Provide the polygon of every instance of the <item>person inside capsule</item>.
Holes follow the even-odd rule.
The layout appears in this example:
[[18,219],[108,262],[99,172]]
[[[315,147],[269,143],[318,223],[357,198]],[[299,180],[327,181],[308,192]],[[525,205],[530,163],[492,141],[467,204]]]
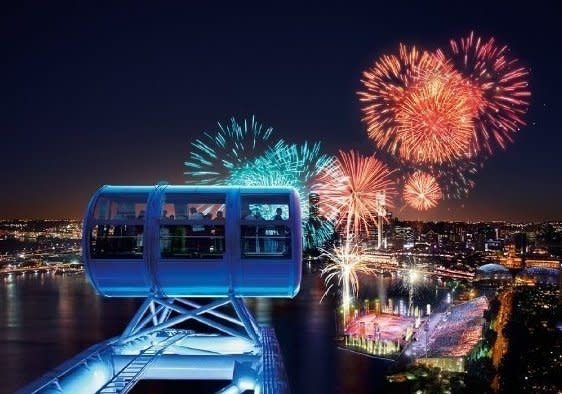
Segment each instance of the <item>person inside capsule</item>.
[[[263,242],[264,240],[261,233],[265,236],[265,231],[264,226],[244,226],[245,230],[244,237],[246,241],[244,250],[251,253],[258,253],[263,250]],[[251,220],[253,221],[264,220],[258,207],[254,207],[247,215],[242,218],[245,220]]]
[[[286,236],[285,231],[285,226],[281,225],[275,225],[276,239],[276,253],[283,253],[285,248],[285,241],[286,243],[285,236]],[[277,221],[283,221],[282,212],[282,208],[278,207],[276,210],[276,214],[273,216],[272,220]]]
[[213,244],[214,248],[214,252],[220,253],[224,252],[224,215],[223,211],[218,210],[216,214],[216,217],[211,221],[215,222],[212,228],[211,232],[214,240]]
[[[190,244],[187,248],[198,253],[201,249],[200,250],[201,244],[201,238],[205,229],[205,227],[201,224],[191,224],[191,231],[192,235],[190,238]],[[202,221],[204,218],[203,214],[197,211],[196,207],[190,207],[190,213],[188,219],[191,220]]]

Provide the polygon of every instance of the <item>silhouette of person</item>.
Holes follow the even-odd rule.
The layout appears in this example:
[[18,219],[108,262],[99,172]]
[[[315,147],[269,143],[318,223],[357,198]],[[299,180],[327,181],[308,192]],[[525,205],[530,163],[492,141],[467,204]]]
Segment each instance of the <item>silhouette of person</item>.
[[[276,238],[276,251],[281,253],[284,251],[285,241],[285,226],[281,225],[276,225],[275,228],[277,237]],[[282,221],[284,220],[282,216],[282,210],[279,206],[276,210],[276,214],[274,216],[272,220],[277,221]]]
[[212,233],[214,237],[214,248],[215,252],[220,252],[221,254],[224,250],[224,215],[222,211],[217,211],[215,219],[214,217],[213,222],[219,222],[214,224],[212,229]]
[[[192,231],[188,231],[188,243],[187,247],[197,253],[201,251],[199,250],[200,242],[200,237],[202,236],[205,229],[202,224],[191,224],[188,228],[188,230],[190,226],[191,230]],[[200,212],[199,213],[195,207],[191,207],[189,211],[190,212],[188,218],[190,220],[201,221],[205,218],[203,216]]]

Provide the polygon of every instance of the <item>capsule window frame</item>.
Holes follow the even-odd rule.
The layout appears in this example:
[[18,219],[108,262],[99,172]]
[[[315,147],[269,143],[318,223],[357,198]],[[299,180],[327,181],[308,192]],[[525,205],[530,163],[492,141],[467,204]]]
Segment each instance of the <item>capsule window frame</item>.
[[[89,258],[95,260],[131,260],[138,261],[144,259],[145,246],[144,243],[144,232],[145,228],[144,224],[140,224],[129,222],[120,221],[116,222],[114,221],[111,223],[93,223],[90,228],[88,236],[89,244]],[[122,245],[132,241],[131,245],[133,249],[119,249],[114,247],[103,254],[94,253],[94,247],[98,247],[100,241],[105,242],[109,245],[113,244]],[[136,233],[123,236],[115,236],[116,227],[129,226],[135,228]],[[113,234],[111,236],[99,237],[99,231],[101,226],[112,227]],[[141,247],[141,253],[134,253],[135,248]],[[96,238],[93,237],[94,230],[96,233]],[[116,253],[116,251],[125,252],[127,253]],[[138,227],[142,229],[138,233]],[[109,228],[104,231],[110,232]]]
[[[96,260],[129,260],[138,261],[144,259],[145,249],[144,245],[145,225],[145,220],[147,213],[148,201],[150,193],[146,191],[121,194],[109,193],[101,193],[96,202],[94,207],[91,221],[88,229],[88,233],[83,235],[87,237],[88,241],[88,250],[89,258]],[[113,227],[113,231],[119,226],[131,226],[137,229],[136,233],[125,237],[125,238],[136,239],[137,247],[139,242],[142,248],[142,253],[138,254],[132,253],[122,255],[111,253],[105,255],[97,255],[93,253],[94,240],[93,233],[95,229],[96,235],[95,240],[96,244],[102,239],[99,235],[99,226],[108,226]],[[133,204],[133,209],[128,207],[129,212],[135,212],[134,216],[129,214],[130,217],[118,217],[120,203],[124,203]],[[117,242],[116,235],[107,236],[104,237],[105,241]],[[100,211],[106,211],[105,217],[100,217]],[[106,208],[102,209],[103,204]]]
[[[191,207],[195,207],[203,205],[215,206],[219,205],[221,207],[214,210],[214,219],[201,219],[204,221],[214,221],[216,217],[216,212],[221,211],[223,212],[223,217],[222,221],[225,221],[228,213],[226,209],[226,193],[196,193],[174,192],[165,192],[163,196],[162,208],[159,219],[161,223],[166,220],[173,223],[184,222],[200,222],[200,219],[189,219],[189,211]],[[162,216],[163,212],[168,210],[165,208],[170,204],[174,204],[174,219],[166,218]],[[181,218],[177,213],[177,205],[185,207],[185,213],[181,213]],[[174,196],[174,199],[168,200],[168,196]]]
[[[109,193],[100,195],[97,200],[93,210],[92,219],[97,224],[101,223],[110,224],[114,222],[122,224],[144,221],[146,214],[148,204],[149,192],[140,192],[138,193],[117,194]],[[119,204],[133,204],[132,211],[130,206],[125,208],[129,210],[120,210]],[[117,217],[120,215],[127,214],[128,213],[129,217]],[[101,211],[105,211],[106,213],[103,218],[101,216]],[[134,211],[134,216],[129,214]],[[143,216],[139,215],[144,212]],[[103,208],[102,210],[103,205],[107,205]]]
[[[283,193],[273,195],[269,194],[247,193],[240,193],[239,213],[240,247],[240,258],[244,260],[257,260],[255,259],[267,260],[290,259],[292,256],[293,238],[293,234],[291,230],[292,212],[290,195]],[[251,241],[256,242],[256,250],[255,254],[249,254],[246,246],[247,240],[244,229],[248,227],[256,227],[256,229],[261,226],[266,226],[265,231],[272,230],[278,231],[277,228],[282,227],[288,230],[286,233],[284,249],[281,253],[277,251],[279,244],[275,244],[274,234],[266,234],[260,235],[258,230],[256,230],[256,239]],[[249,216],[256,205],[268,205],[271,207],[270,211],[273,212],[280,206],[287,217],[282,220],[275,220],[263,217],[260,219],[245,219]],[[264,236],[264,250],[269,248],[273,245],[276,250],[264,251],[256,251],[261,248],[260,237]]]
[[[226,210],[227,193],[219,193],[165,192],[163,196],[162,207],[160,214],[158,227],[159,229],[159,252],[161,260],[219,260],[224,259],[227,253],[226,238],[227,240],[226,222],[227,208]],[[162,246],[162,230],[165,226],[169,231],[169,226],[190,226],[192,235],[195,231],[193,230],[193,226],[204,226],[205,232],[207,227],[222,226],[223,230],[222,241],[222,250],[216,254],[210,252],[201,253],[200,249],[193,253],[204,255],[202,256],[190,256],[186,251],[186,255],[165,255]],[[202,206],[220,206],[214,209],[215,214],[213,219],[189,219],[189,211],[192,206]],[[174,204],[174,218],[164,217],[162,215],[164,211],[168,211],[165,207],[170,204]],[[185,207],[185,214],[178,218],[176,214],[176,207],[175,203]],[[223,211],[223,218],[216,221],[216,212]],[[208,237],[202,237],[213,242],[215,236],[206,234]],[[186,242],[190,237],[186,227],[184,239]]]

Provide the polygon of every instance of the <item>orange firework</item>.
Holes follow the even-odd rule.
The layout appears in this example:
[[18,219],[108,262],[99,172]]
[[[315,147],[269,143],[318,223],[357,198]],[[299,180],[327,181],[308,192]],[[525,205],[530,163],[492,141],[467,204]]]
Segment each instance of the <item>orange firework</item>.
[[395,117],[395,107],[403,98],[406,91],[418,69],[429,69],[436,59],[427,52],[418,50],[414,47],[410,48],[401,43],[398,55],[384,55],[369,69],[363,73],[362,82],[366,89],[358,93],[361,102],[365,104],[363,108],[364,116],[363,120],[366,122],[369,135],[380,148],[391,150],[395,144],[397,123]]
[[486,40],[476,36],[471,32],[468,36],[459,40],[450,40],[450,49],[446,51],[438,51],[438,57],[450,59],[454,65],[473,88],[479,92],[480,99],[477,105],[478,115],[475,121],[474,134],[471,144],[472,155],[477,155],[482,153],[489,154],[493,152],[494,147],[505,148],[508,143],[512,142],[514,135],[525,123],[523,116],[527,111],[531,94],[528,88],[528,71],[523,67],[519,65],[517,59],[510,58],[507,46],[498,46],[493,37]]
[[399,55],[386,55],[377,61],[374,66],[363,74],[366,91],[357,93],[364,104],[363,112],[369,135],[379,147],[399,156],[403,160],[415,163],[439,164],[464,158],[468,155],[471,138],[473,134],[473,120],[478,112],[478,92],[441,56],[400,45]]
[[409,88],[401,101],[397,106],[395,113],[397,124],[397,138],[399,155],[406,160],[418,163],[442,163],[465,158],[468,154],[473,134],[473,120],[477,112],[476,99],[467,83],[455,72],[435,74],[417,82],[413,87]]
[[412,174],[406,182],[404,189],[403,196],[404,199],[407,204],[412,207],[419,210],[427,210],[436,206],[438,202],[442,197],[441,189],[435,178],[430,174],[418,171]]
[[[382,162],[372,156],[364,156],[354,151],[345,152],[341,151],[333,165],[323,170],[314,186],[312,191],[319,194],[323,214],[332,219],[337,219],[339,224],[346,223],[346,235],[349,239],[351,232],[357,237],[362,228],[368,233],[370,222],[374,221],[379,210],[381,195],[388,199],[395,194],[394,182],[391,177],[393,172]],[[386,206],[391,206],[391,201],[387,200]]]

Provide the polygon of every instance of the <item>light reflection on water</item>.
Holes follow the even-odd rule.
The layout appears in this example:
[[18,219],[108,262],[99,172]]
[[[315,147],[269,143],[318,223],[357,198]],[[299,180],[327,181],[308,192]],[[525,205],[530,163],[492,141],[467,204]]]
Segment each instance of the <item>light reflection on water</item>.
[[[109,299],[98,296],[83,275],[57,275],[49,273],[0,277],[0,359],[4,361],[0,372],[0,392],[10,393],[43,374],[93,344],[121,333],[141,302],[137,299]],[[274,325],[282,349],[285,365],[293,393],[369,393],[380,388],[388,363],[336,349],[337,297],[328,297],[319,303],[325,289],[318,272],[304,273],[300,294],[294,299],[260,299],[247,301],[259,322]],[[371,278],[362,282],[362,297],[388,297],[394,292],[404,292],[399,279],[383,278]],[[174,383],[167,382],[161,392],[174,392]],[[424,293],[434,294],[433,283],[425,283],[428,290]],[[133,392],[154,392],[154,386],[147,390],[141,386]]]

